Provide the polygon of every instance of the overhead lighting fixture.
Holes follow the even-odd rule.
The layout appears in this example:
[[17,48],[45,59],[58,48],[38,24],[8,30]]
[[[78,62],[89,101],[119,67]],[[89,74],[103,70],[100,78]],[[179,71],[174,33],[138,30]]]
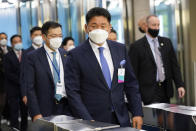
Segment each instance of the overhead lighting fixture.
[[9,4],[10,3],[5,3],[3,1],[0,5],[1,10],[3,7],[3,9],[8,8],[14,6]]
[[7,0],[8,3],[11,3],[15,4],[19,1],[17,0]]
[[32,5],[31,6],[32,8],[36,8],[38,6],[38,2],[36,1],[32,1]]

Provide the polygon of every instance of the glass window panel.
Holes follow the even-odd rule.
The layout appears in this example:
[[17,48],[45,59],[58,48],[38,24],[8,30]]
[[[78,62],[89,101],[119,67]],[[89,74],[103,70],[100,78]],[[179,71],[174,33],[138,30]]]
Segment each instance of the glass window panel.
[[20,11],[21,21],[21,33],[23,45],[24,50],[25,49],[31,46],[30,34],[29,31],[30,33],[31,23],[31,16],[30,7],[30,3],[28,2],[24,3],[21,3]]
[[[123,16],[122,18],[123,10],[123,1],[121,0],[102,0],[106,2],[104,3],[103,3],[103,7],[109,10],[109,11],[111,15],[111,21],[112,27],[116,30],[117,34],[117,41],[122,42],[120,43],[124,43],[124,36],[123,21]],[[104,7],[105,4],[106,7]]]
[[11,36],[18,33],[17,17],[17,10],[13,4],[4,3],[0,3],[0,32],[5,32],[8,36],[8,44],[10,47],[10,40],[9,40]]
[[160,35],[162,36],[169,37],[171,40],[173,44],[175,51],[177,51],[177,29],[175,15],[175,0],[155,0],[155,14],[159,17],[160,21]]
[[72,35],[70,34],[69,25],[70,17],[69,13],[69,9],[68,0],[58,0],[57,3],[58,18],[58,22],[62,25],[63,38]]
[[78,12],[78,6],[77,2],[79,1],[75,0],[71,0],[70,3],[70,12],[71,26],[71,35],[74,39],[75,42],[74,42],[76,46],[80,43],[82,42],[80,41],[79,40],[79,35],[80,31],[78,27],[78,23],[80,20],[81,19],[77,16],[79,15]]

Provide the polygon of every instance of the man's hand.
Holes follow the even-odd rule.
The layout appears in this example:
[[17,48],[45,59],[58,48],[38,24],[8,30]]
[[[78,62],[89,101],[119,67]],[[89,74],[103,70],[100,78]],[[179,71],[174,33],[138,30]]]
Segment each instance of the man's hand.
[[180,87],[179,86],[178,91],[179,98],[183,98],[185,94],[185,90],[184,87]]
[[26,106],[27,102],[27,96],[24,96],[22,99],[22,100]]
[[33,117],[33,122],[34,122],[38,119],[42,118],[42,115],[40,114]]
[[134,116],[132,120],[133,124],[133,128],[141,129],[142,128],[143,120],[141,116],[135,116],[135,118]]

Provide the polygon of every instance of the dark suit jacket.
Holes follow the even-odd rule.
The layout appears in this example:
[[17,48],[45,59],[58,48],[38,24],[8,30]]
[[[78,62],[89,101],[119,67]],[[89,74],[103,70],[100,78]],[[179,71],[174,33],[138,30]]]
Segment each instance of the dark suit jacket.
[[[70,106],[74,116],[80,118],[87,120],[93,120],[105,122],[110,122],[110,115],[112,111],[111,107],[113,107],[121,126],[129,126],[129,120],[128,110],[124,100],[124,91],[126,95],[129,102],[129,106],[134,116],[142,116],[142,112],[141,101],[138,84],[129,62],[129,59],[127,59],[126,50],[124,45],[116,42],[107,41],[111,54],[113,62],[114,68],[114,72],[111,90],[107,85],[103,75],[102,71],[95,55],[89,43],[89,40],[86,40],[82,45],[70,51],[67,57],[65,76],[66,89]],[[122,60],[126,60],[125,69],[126,70],[125,83],[119,84],[117,76],[118,69]]]
[[[154,89],[156,85],[156,81],[157,69],[153,54],[152,53],[150,46],[147,40],[146,36],[144,36],[144,37],[135,42],[130,46],[129,55],[137,78],[139,82],[140,90],[142,98],[144,104],[150,104],[154,93]],[[165,79],[166,90],[168,98],[173,97],[173,92],[172,81],[173,79],[177,88],[183,86],[184,88],[184,83],[183,83],[180,71],[179,65],[177,61],[176,55],[171,42],[168,38],[162,37],[158,37],[158,39],[160,46],[160,50],[165,71],[166,81]]]
[[[5,87],[7,94],[8,100],[11,97],[18,97],[16,98],[20,97],[20,63],[14,51],[13,50],[11,51],[10,52],[6,54],[4,61],[5,77]],[[22,52],[23,54],[23,51]]]
[[[31,52],[27,54],[27,60],[26,69],[27,74],[25,74],[25,77],[28,79],[24,81],[27,81],[27,94],[29,111],[31,116],[34,117],[35,115],[42,114],[42,116],[46,117],[47,116],[53,115],[57,112],[54,111],[56,107],[54,95],[55,93],[55,88],[51,71],[44,47],[42,47],[38,49]],[[64,50],[60,49],[59,50],[62,60],[64,66],[65,64],[65,61],[66,53]],[[66,116],[67,115],[69,114],[68,109],[68,105],[66,105],[67,107],[65,111]],[[64,67],[65,70],[65,65]]]
[[25,67],[26,67],[27,59],[26,61],[27,57],[27,54],[32,51],[35,50],[33,46],[29,47],[28,49],[24,50],[24,52],[22,58],[21,64],[20,79],[20,86],[21,84],[20,89],[21,93],[21,97],[27,96],[27,89],[25,80],[25,76],[23,75],[27,74],[24,72],[27,71]]
[[[4,92],[4,82],[5,78],[4,73],[4,68],[3,63],[5,62],[3,62],[5,54],[3,54],[3,51],[0,47],[0,92]],[[7,46],[8,52],[9,52],[13,49],[11,47]]]

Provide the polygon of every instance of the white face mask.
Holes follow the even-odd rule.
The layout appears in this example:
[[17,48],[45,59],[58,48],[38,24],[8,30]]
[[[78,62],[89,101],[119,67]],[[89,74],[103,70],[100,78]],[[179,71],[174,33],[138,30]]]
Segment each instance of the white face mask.
[[89,37],[92,41],[93,42],[97,44],[103,44],[106,40],[108,37],[108,32],[104,30],[100,29],[94,29],[96,30],[91,30],[93,31],[89,32]]
[[33,40],[32,39],[33,43],[39,46],[42,45],[43,41],[43,40],[41,36],[36,36]]
[[57,38],[53,38],[49,39],[50,45],[51,48],[55,50],[59,48],[61,46],[62,42],[62,37],[55,37]]
[[75,48],[75,47],[76,46],[72,45],[68,47],[67,51],[69,51]]
[[0,45],[4,46],[7,45],[7,40],[6,39],[2,39],[1,41],[0,39]]
[[14,49],[17,51],[23,50],[22,49],[22,43],[17,43],[14,45]]

